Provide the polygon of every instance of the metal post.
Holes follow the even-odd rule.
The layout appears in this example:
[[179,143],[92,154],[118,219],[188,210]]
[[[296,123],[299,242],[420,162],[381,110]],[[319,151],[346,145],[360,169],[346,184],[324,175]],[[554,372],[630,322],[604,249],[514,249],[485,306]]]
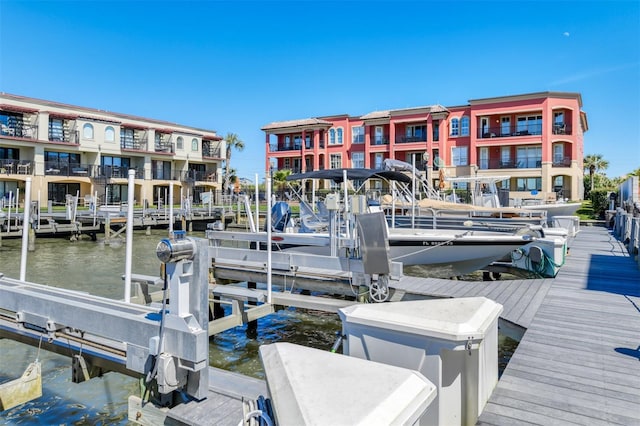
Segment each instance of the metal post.
[[[260,204],[259,197],[259,187],[258,185],[259,181],[259,177],[257,173],[255,175],[255,204],[256,202],[255,209],[255,228],[257,233],[259,230],[259,208]],[[256,249],[259,250],[259,244],[256,244]]]
[[411,220],[411,227],[415,229],[415,192],[416,180],[415,157],[415,153],[413,153],[412,156],[412,198],[411,203],[412,207]]
[[133,220],[133,210],[134,189],[135,169],[129,169],[128,174],[128,204],[127,213],[126,236],[125,268],[125,279],[124,300],[126,303],[130,303],[131,295],[131,280],[132,268]]
[[[272,296],[272,253],[271,240],[272,236],[271,223],[271,208],[268,206],[266,214],[266,225],[267,239],[266,243],[267,249],[267,303],[271,304]],[[266,171],[267,176],[266,181],[266,196],[267,200],[271,200],[271,174],[269,170]]]
[[22,250],[21,254],[20,275],[20,280],[25,282],[26,278],[26,269],[27,257],[28,241],[30,213],[31,193],[31,176],[26,178],[25,204],[23,220],[22,227]]
[[169,236],[172,237],[173,235],[174,228],[173,207],[173,182],[170,182],[169,185],[169,217]]

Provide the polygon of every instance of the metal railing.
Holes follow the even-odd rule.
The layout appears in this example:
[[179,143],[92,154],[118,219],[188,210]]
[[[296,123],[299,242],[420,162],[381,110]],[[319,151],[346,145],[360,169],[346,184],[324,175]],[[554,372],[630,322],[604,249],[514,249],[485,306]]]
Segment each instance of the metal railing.
[[396,136],[395,142],[398,143],[408,143],[421,142],[425,142],[428,140],[427,139],[426,135],[414,136],[398,135],[400,136]]
[[520,125],[515,128],[510,127],[508,128],[503,128],[500,126],[486,128],[483,130],[479,128],[478,134],[478,138],[484,139],[489,138],[518,137],[525,136],[538,135],[542,135],[542,124],[532,124],[530,125]]
[[572,161],[571,157],[567,157],[557,158],[554,157],[552,164],[553,167],[570,167],[571,165],[571,161]]
[[522,159],[504,160],[498,159],[480,160],[479,165],[479,169],[483,170],[494,169],[521,168],[541,168],[541,157],[529,157]]

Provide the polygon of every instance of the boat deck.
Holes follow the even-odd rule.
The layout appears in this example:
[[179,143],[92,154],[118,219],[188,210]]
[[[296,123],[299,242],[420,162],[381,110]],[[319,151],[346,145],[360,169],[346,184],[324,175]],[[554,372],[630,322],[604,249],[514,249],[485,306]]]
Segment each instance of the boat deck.
[[622,243],[616,240],[607,229],[600,227],[586,227],[576,236],[569,258],[554,280],[543,280],[553,282],[531,319],[527,330],[479,419],[479,424],[490,425],[545,424],[640,425],[640,271]]

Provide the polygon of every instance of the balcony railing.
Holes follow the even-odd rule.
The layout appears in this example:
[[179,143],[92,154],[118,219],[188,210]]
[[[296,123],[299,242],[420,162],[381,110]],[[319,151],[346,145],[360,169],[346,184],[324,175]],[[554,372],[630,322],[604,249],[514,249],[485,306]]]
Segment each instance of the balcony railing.
[[287,151],[293,151],[300,150],[301,148],[301,144],[270,144],[270,152]]
[[478,165],[481,170],[493,169],[522,168],[541,168],[541,157],[528,157],[528,158],[509,160],[492,159],[488,160],[480,160]]
[[4,174],[9,175],[13,174],[24,175],[32,175],[34,171],[34,162],[27,160],[3,159],[0,162],[0,174]]
[[114,178],[128,178],[128,169],[135,169],[135,179],[144,179],[144,169],[142,168],[115,166],[106,165],[104,166],[91,166],[91,177],[98,178],[105,178],[109,179]]
[[198,170],[189,170],[187,171],[183,171],[178,173],[179,180],[183,182],[193,182],[197,181],[204,182],[217,182],[218,178],[217,174],[215,170],[208,170],[204,171]]
[[156,141],[154,145],[154,152],[171,153],[175,153],[175,147],[173,143],[169,142]]
[[38,127],[34,125],[16,125],[8,124],[6,125],[2,124],[0,128],[0,135],[5,136],[18,138],[37,139],[37,133]]
[[374,146],[381,145],[388,145],[389,143],[389,137],[390,136],[387,135],[383,136],[375,136],[371,139],[370,144],[370,145]]
[[554,158],[553,161],[552,166],[555,167],[570,167],[571,165],[571,157],[562,157],[558,158]]
[[533,125],[519,126],[515,129],[509,128],[509,129],[500,127],[500,126],[495,127],[491,127],[483,132],[483,130],[479,130],[478,134],[478,138],[484,139],[489,138],[515,137],[537,135],[541,135],[542,131],[542,124],[531,124]]
[[553,126],[553,134],[556,135],[572,135],[572,130],[571,126],[570,126],[565,123],[555,123]]
[[427,139],[426,135],[414,136],[407,136],[403,135],[401,136],[396,136],[396,138],[395,142],[398,143],[408,143],[421,142],[425,142],[428,140]]
[[69,177],[73,176],[82,177],[92,177],[93,167],[92,165],[78,163],[58,161],[45,161],[45,168],[44,173],[48,176],[62,176]]
[[57,142],[68,143],[76,145],[79,145],[79,136],[77,130],[68,131],[59,129],[50,129],[49,131],[48,140],[52,142]]
[[208,147],[203,145],[203,151],[202,153],[203,157],[214,158],[222,158],[221,149],[222,148],[218,148]]
[[120,142],[121,149],[125,149],[142,151],[146,151],[147,149],[147,141],[133,140],[129,138],[124,138],[126,139],[121,139],[121,144]]

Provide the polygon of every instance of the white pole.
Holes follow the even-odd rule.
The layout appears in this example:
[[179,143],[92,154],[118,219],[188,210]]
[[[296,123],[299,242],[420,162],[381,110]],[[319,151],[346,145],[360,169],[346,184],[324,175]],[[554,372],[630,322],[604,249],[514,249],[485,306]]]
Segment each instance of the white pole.
[[131,295],[131,284],[133,240],[133,226],[134,206],[133,208],[135,169],[129,169],[128,174],[128,193],[126,235],[125,273],[125,284],[124,299],[125,303],[130,303]]
[[[267,241],[266,240],[267,252],[267,303],[271,304],[272,296],[272,255],[271,240],[272,236],[271,223],[271,208],[267,208],[266,217]],[[271,199],[271,175],[269,169],[266,172],[266,199],[269,200]]]
[[343,174],[344,196],[344,215],[345,225],[346,237],[350,239],[350,219],[349,214],[348,191],[348,181],[347,170],[343,170]]
[[19,196],[20,189],[18,187],[16,190],[16,196],[14,202],[15,200],[15,214],[17,218],[19,214],[18,212]]
[[415,229],[415,194],[416,178],[415,171],[416,173],[415,164],[415,153],[413,153],[412,156],[412,198],[411,203],[412,207],[411,220],[411,227]]
[[7,233],[11,232],[10,231],[11,225],[11,214],[13,198],[13,191],[10,191],[9,193],[9,197],[8,202],[9,200],[8,211],[8,216],[7,221],[8,219],[7,226]]
[[[40,211],[41,203],[40,205],[41,196],[41,192],[42,191],[38,190],[38,214],[39,216],[41,212]],[[37,225],[37,229],[40,229],[40,221],[38,217]]]
[[98,201],[98,194],[97,190],[96,190],[93,197],[93,224],[95,227],[97,219]]
[[[259,189],[258,185],[259,181],[258,182],[259,177],[257,173],[255,175],[255,204],[256,202],[255,209],[255,217],[256,231],[259,232],[259,203],[260,205],[259,198]],[[257,244],[255,248],[259,249],[259,244]]]
[[395,211],[396,191],[397,191],[396,186],[396,181],[392,179],[391,183],[392,189],[392,210],[391,214],[392,222],[392,228],[395,228]]
[[315,210],[316,208],[316,197],[315,193],[316,189],[316,181],[314,178],[312,181],[312,196],[311,200],[313,209]]
[[169,185],[169,236],[172,237],[173,235],[174,228],[173,207],[173,197],[174,195],[173,182],[170,182]]
[[76,218],[77,210],[79,199],[79,189],[76,194],[74,205],[73,214],[73,222],[75,222]]
[[24,212],[22,227],[22,247],[20,269],[20,280],[25,282],[26,278],[27,251],[28,249],[28,241],[30,213],[31,195],[31,177],[27,177],[26,180],[25,205]]

